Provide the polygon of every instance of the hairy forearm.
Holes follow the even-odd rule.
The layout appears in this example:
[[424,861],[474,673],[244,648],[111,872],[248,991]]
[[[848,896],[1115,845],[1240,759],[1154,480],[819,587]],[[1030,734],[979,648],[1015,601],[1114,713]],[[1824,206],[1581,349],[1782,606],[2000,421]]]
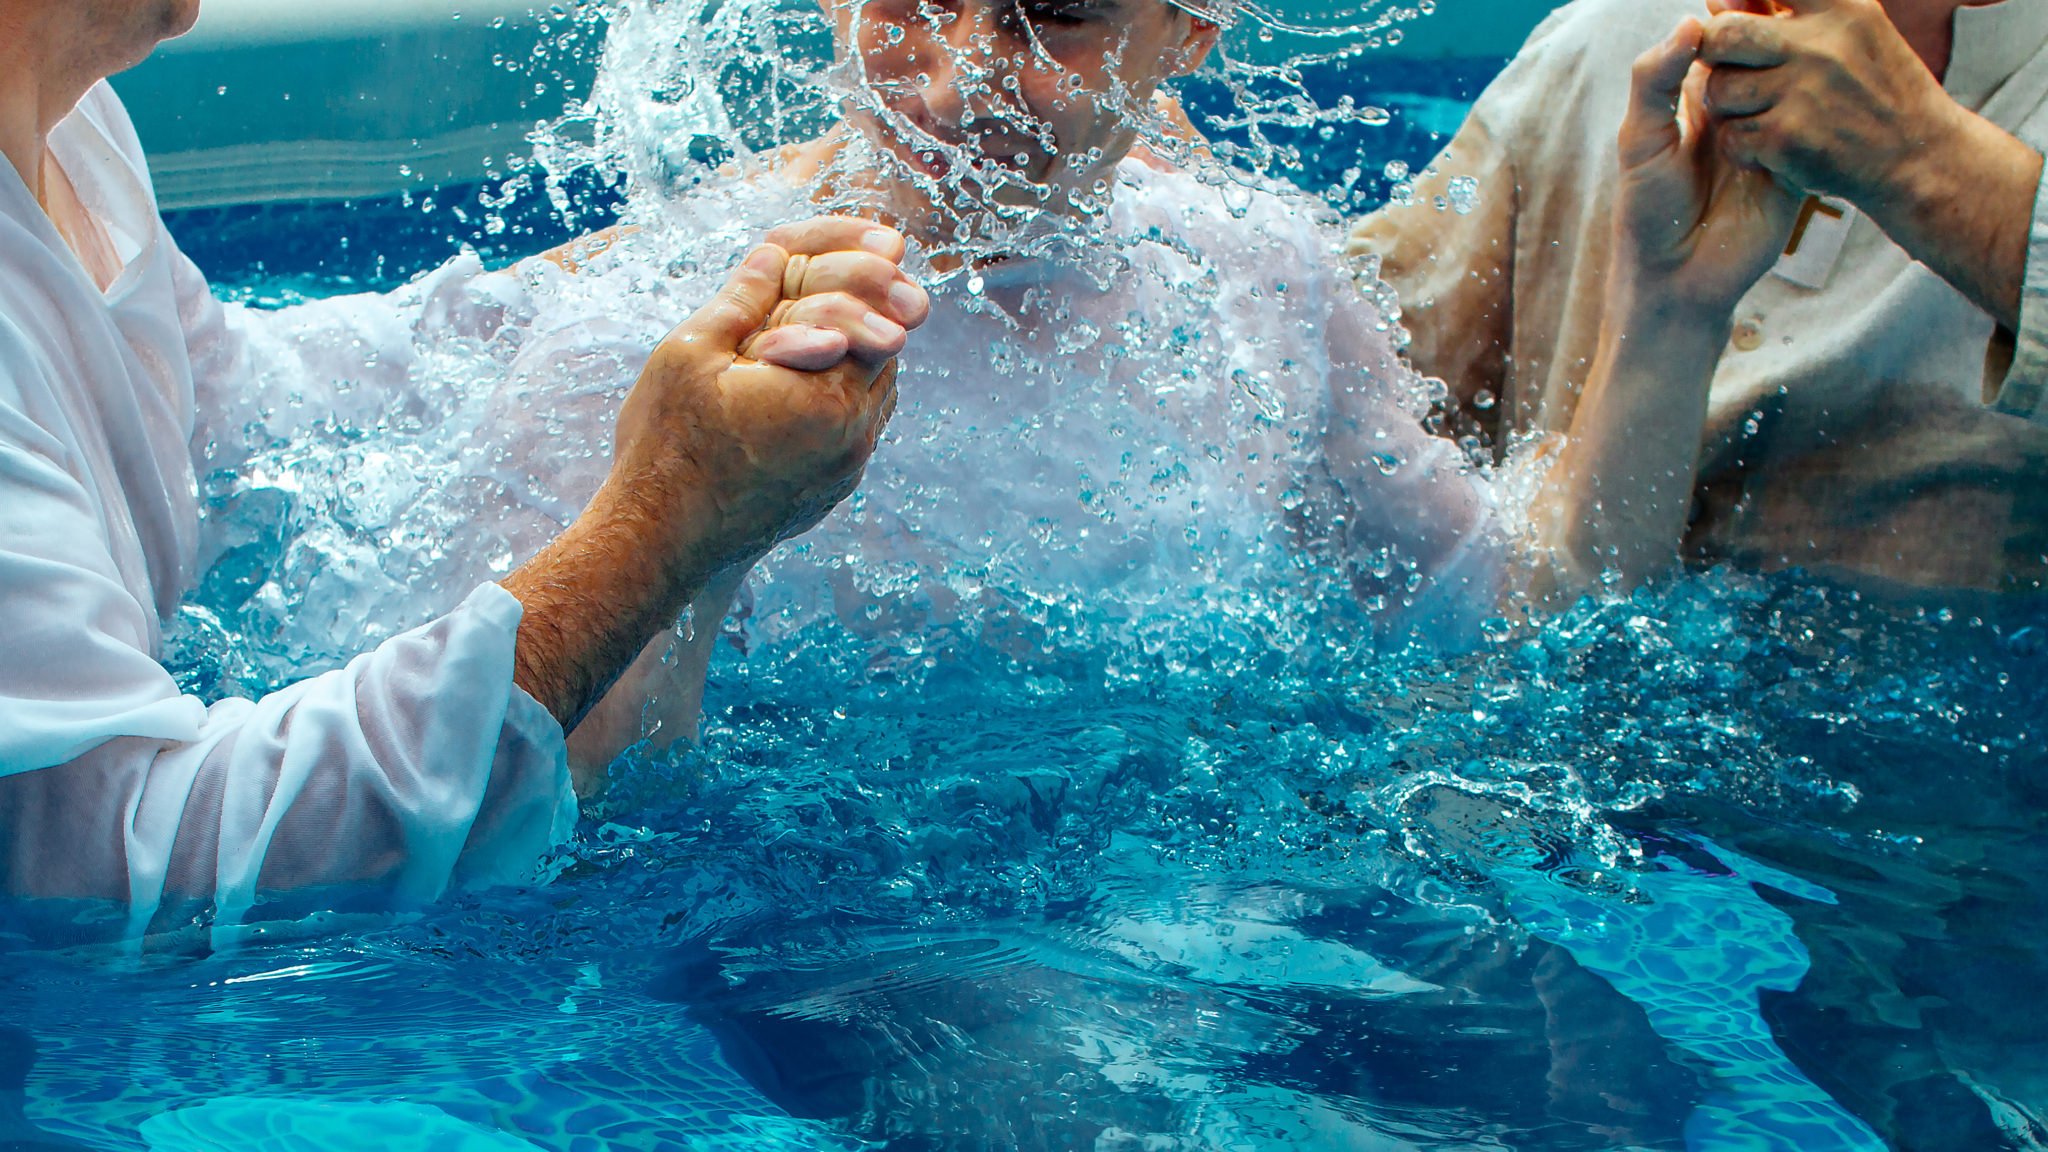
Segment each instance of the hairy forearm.
[[569,759],[581,791],[587,795],[600,785],[608,767],[618,755],[644,739],[660,750],[678,741],[696,741],[706,675],[722,627],[749,569],[739,565],[715,575],[690,605],[691,627],[685,636],[670,630],[658,632],[572,732],[568,742]]
[[1554,591],[1568,595],[1616,576],[1624,585],[1643,582],[1672,566],[1690,514],[1712,376],[1727,335],[1727,318],[1624,298],[1614,307],[1565,445],[1540,495],[1531,524]]
[[555,716],[565,730],[573,730],[656,634],[670,625],[719,573],[700,551],[678,541],[678,522],[687,522],[688,490],[659,476],[613,476],[601,490],[588,511],[536,557],[501,582],[525,606],[515,652],[515,681]]
[[1894,242],[1939,275],[2010,332],[2018,330],[2034,208],[2042,175],[2043,157],[2026,144],[1976,114],[1955,105],[1949,127],[1914,147],[1891,180],[1852,199]]

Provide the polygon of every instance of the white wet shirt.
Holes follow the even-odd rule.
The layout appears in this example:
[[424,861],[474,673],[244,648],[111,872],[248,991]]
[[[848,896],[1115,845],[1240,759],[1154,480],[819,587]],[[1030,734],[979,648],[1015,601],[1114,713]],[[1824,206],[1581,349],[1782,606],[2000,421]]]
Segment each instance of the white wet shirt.
[[[220,307],[159,222],[139,143],[118,100],[101,84],[51,134],[51,148],[88,209],[108,228],[127,263],[111,289],[100,293],[11,168],[0,174],[0,716],[0,884],[9,894],[125,903],[131,933],[172,922],[171,910],[212,901],[216,926],[237,924],[266,891],[336,885],[402,902],[436,898],[452,884],[524,880],[574,818],[560,726],[511,680],[520,604],[496,585],[481,587],[445,615],[335,670],[255,701],[227,700],[210,707],[180,692],[159,659],[164,623],[199,575],[200,520],[194,467],[234,466],[243,426],[287,419],[253,383],[266,349],[283,356],[271,369],[303,373],[300,410],[311,415],[340,402],[335,381],[402,386],[407,376],[377,367],[374,353],[405,334],[394,310],[351,300],[275,317]],[[295,343],[296,329],[318,332],[325,343]]]
[[[1351,603],[1385,630],[1458,645],[1496,608],[1506,553],[1490,489],[1451,442],[1426,432],[1420,383],[1391,353],[1389,321],[1336,264],[1334,231],[1313,219],[1313,202],[1124,163],[1108,218],[1079,260],[1013,259],[944,283],[901,359],[900,407],[857,495],[755,570],[748,635],[774,641],[823,622],[886,646],[917,647],[947,630],[1018,629],[1045,643],[1213,644],[1205,628],[1308,629],[1333,602]],[[382,531],[411,542],[402,575],[353,563],[356,529],[337,518],[310,521],[292,546],[323,604],[366,603],[390,586],[409,595],[352,618],[306,612],[245,628],[279,652],[341,654],[451,602],[465,588],[531,555],[577,515],[606,475],[616,409],[657,340],[773,225],[815,213],[804,192],[772,178],[699,187],[671,202],[636,201],[633,233],[573,274],[540,259],[494,274],[461,259],[421,282],[415,362],[453,354],[462,383],[422,417],[431,434],[397,434],[356,446],[390,461],[395,477],[460,476],[454,483],[394,482],[375,515]],[[301,493],[333,483],[319,461],[289,478]],[[1121,266],[1100,283],[1078,266],[1094,256]]]

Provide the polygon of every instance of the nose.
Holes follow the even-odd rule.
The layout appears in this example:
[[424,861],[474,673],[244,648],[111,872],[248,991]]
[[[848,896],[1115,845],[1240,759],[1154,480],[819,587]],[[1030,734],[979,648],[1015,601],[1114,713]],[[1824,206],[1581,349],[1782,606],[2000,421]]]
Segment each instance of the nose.
[[1006,29],[1001,5],[983,0],[964,0],[955,18],[942,29],[934,45],[936,58],[923,70],[924,78],[919,94],[929,112],[950,127],[965,127],[977,120],[995,117],[1002,102],[1003,77],[1014,68],[1013,59],[1024,45],[1011,42],[1017,38]]

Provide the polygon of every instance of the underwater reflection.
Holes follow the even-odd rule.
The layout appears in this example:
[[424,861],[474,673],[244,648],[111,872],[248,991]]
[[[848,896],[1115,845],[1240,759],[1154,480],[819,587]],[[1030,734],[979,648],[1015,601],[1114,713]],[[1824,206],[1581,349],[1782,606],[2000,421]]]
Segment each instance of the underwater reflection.
[[[685,949],[651,994],[689,1004],[742,1070],[785,1109],[892,1148],[1398,1148],[1484,1134],[1529,1148],[1685,1147],[1681,1132],[1701,1088],[1634,1006],[1555,948],[1518,946],[1502,934],[1447,934],[1428,918],[1325,904],[1307,927],[1195,906],[1158,920],[1159,909],[1090,907],[1059,916],[928,935],[847,924],[794,926],[748,945]],[[1383,967],[1363,947],[1381,946],[1427,979]],[[1322,984],[1297,965],[1307,950],[1334,964]],[[1348,958],[1360,977],[1354,984],[1334,967]]]
[[36,1063],[38,1048],[34,1037],[24,1029],[0,1023],[0,1152],[84,1152],[87,1146],[67,1140],[46,1131],[33,1122],[28,1115],[28,1082]]
[[[1686,834],[1653,836],[1658,851],[1648,869],[1595,875],[1531,815],[1483,796],[1431,788],[1420,819],[1494,879],[1505,909],[1406,902],[1392,892],[1315,893],[1283,888],[1214,889],[1155,866],[1105,878],[1092,900],[1047,916],[923,934],[844,920],[764,926],[740,940],[684,948],[650,994],[690,1005],[747,1075],[786,1109],[894,1147],[1077,1147],[1097,1138],[1132,1147],[1363,1147],[1485,1129],[1520,1147],[1771,1147],[1869,1152],[1884,1144],[1785,1056],[1763,1016],[1758,991],[1794,992],[1809,966],[1791,917],[1757,896],[1765,888],[1828,907],[1837,902],[1827,890]],[[1515,858],[1517,847],[1545,858],[1539,866]]]

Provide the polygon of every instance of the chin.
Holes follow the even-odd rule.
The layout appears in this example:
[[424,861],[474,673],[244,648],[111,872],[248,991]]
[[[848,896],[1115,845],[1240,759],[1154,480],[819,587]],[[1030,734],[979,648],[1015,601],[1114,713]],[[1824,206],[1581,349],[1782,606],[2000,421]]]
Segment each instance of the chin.
[[200,14],[200,0],[163,0],[163,8],[159,39],[166,40],[182,36],[194,27]]

